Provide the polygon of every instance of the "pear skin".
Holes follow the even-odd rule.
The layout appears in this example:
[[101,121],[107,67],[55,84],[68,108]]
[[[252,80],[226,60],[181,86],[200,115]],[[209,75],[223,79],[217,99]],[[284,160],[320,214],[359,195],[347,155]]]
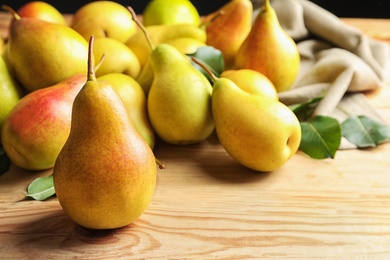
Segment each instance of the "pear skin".
[[3,146],[7,154],[12,162],[19,167],[29,170],[42,170],[52,168],[61,149],[68,137],[70,129],[72,105],[75,97],[86,81],[86,76],[83,74],[78,74],[52,86],[34,91],[25,96],[13,107],[8,116],[4,121],[1,131]]
[[237,53],[235,63],[235,69],[252,69],[258,71],[266,76],[274,85],[278,92],[284,91],[290,89],[294,83],[298,75],[300,64],[300,55],[296,44],[293,40],[283,29],[280,25],[279,21],[275,12],[268,0],[265,0],[265,4],[258,14],[253,24],[249,34],[242,44]]
[[[53,180],[58,200],[63,209],[72,220],[83,227],[94,229],[112,229],[126,226],[139,218],[149,205],[155,189],[157,169],[155,157],[151,149],[135,129],[119,96],[111,84],[104,80],[97,80],[94,71],[92,52],[89,56],[88,80],[77,95],[73,105],[70,135],[57,158],[53,171]],[[93,37],[90,39],[90,53],[93,48]]]
[[[150,38],[150,39],[154,46],[156,46],[161,43],[164,43],[175,38],[187,37],[195,39],[202,42],[206,42],[207,36],[205,30],[196,25],[190,24],[173,24],[169,25],[159,25],[147,26],[145,27],[146,31]],[[141,30],[138,30],[126,43],[127,46],[131,48],[136,55],[142,67],[144,66],[152,50],[149,45],[144,34]]]
[[109,81],[118,93],[126,109],[130,119],[133,123],[138,132],[150,146],[153,150],[155,143],[155,138],[154,131],[150,123],[147,111],[147,102],[146,95],[144,91],[140,85],[136,80],[129,76],[125,74],[119,73],[110,73],[105,75],[98,77],[98,80],[105,80]]
[[216,11],[206,16],[202,23],[206,24],[205,25],[207,37],[206,44],[214,47],[222,52],[224,59],[226,69],[233,69],[235,65],[235,57],[238,50],[250,31],[252,26],[252,20],[253,6],[251,0],[229,0],[226,4]]
[[26,17],[21,19],[20,17],[12,22],[8,43],[7,54],[10,67],[15,77],[27,92],[31,92],[41,88],[48,87],[77,74],[86,74],[85,60],[87,60],[88,48],[88,43],[81,35],[69,27],[65,25],[47,22],[39,19]]
[[255,94],[251,94],[242,90],[232,81],[226,78],[221,78],[216,80],[213,87],[212,104],[212,109],[215,122],[215,129],[220,142],[230,156],[244,166],[256,171],[267,172],[276,170],[288,161],[295,153],[299,147],[301,136],[300,124],[294,113],[286,106],[282,103],[278,101],[270,100]]
[[42,1],[30,1],[21,6],[17,11],[18,15],[22,17],[30,17],[40,19],[49,22],[56,23],[64,25],[67,25],[65,18],[61,12],[56,8],[52,5],[46,2]]
[[211,112],[211,100],[212,86],[204,75],[192,66],[189,59],[186,57],[174,47],[168,44],[159,44],[153,51],[150,57],[154,78],[148,96],[147,106],[150,120],[154,130],[160,138],[166,142],[173,144],[181,145],[199,142],[207,138],[212,132],[214,128],[214,124]]

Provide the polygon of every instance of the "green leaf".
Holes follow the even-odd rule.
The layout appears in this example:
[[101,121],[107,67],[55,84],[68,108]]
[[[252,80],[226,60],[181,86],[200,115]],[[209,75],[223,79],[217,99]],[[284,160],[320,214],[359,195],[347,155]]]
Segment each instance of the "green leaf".
[[[187,56],[196,58],[200,61],[207,67],[208,67],[215,76],[219,77],[222,72],[224,71],[225,67],[223,56],[222,52],[219,50],[211,46],[203,46],[198,48],[196,52],[192,54],[188,54]],[[201,72],[207,77],[210,82],[212,82],[211,78],[210,77],[206,71],[193,61],[191,61],[193,66]]]
[[53,180],[53,175],[48,175],[50,176],[37,178],[30,183],[27,189],[27,193],[26,196],[30,197],[36,200],[44,200],[54,195],[55,193],[54,185]]
[[11,163],[9,158],[6,153],[3,147],[1,145],[0,148],[0,175],[6,172],[9,168]]
[[382,124],[366,116],[356,116],[352,115],[341,124],[342,134],[345,138],[359,147],[359,148],[374,147],[383,142],[390,140],[390,126]]
[[335,119],[331,117],[325,116],[317,116],[306,122],[301,122],[301,126],[302,136],[300,145],[299,149],[311,157],[317,159],[334,158],[335,155],[340,145],[341,139],[341,128],[339,122]]
[[291,105],[288,107],[292,110],[299,120],[299,121],[303,122],[309,120],[311,117],[315,108],[316,108],[318,104],[322,99],[324,97],[316,97],[304,103],[300,104]]

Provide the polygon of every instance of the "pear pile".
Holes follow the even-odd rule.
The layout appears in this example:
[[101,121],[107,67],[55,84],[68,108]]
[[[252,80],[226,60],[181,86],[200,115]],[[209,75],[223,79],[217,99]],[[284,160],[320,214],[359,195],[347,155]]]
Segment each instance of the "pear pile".
[[[255,171],[275,171],[287,162],[297,151],[301,137],[300,123],[290,109],[278,100],[278,92],[287,90],[292,86],[299,70],[299,54],[295,43],[283,30],[268,0],[256,18],[252,21],[253,7],[250,0],[232,0],[216,11],[202,18],[189,0],[151,0],[143,12],[144,20],[139,19],[131,8],[112,1],[94,1],[83,6],[71,17],[61,15],[55,7],[43,2],[30,2],[16,11],[5,5],[1,7],[12,15],[8,37],[2,40],[0,62],[0,104],[1,144],[12,162],[19,167],[33,172],[53,168],[56,192],[62,207],[81,225],[93,228],[115,228],[132,222],[146,209],[155,187],[156,161],[153,152],[157,139],[173,145],[186,145],[205,141],[214,131],[225,149],[237,162]],[[195,67],[188,55],[205,46],[211,46],[221,51],[225,65],[224,73],[216,76],[205,67],[212,81]],[[77,200],[86,189],[91,189],[90,199],[96,200],[96,205],[82,200],[75,204],[69,202]],[[98,196],[100,190],[107,188],[107,183],[116,187],[102,197]],[[121,209],[117,205],[123,201],[132,201]]]

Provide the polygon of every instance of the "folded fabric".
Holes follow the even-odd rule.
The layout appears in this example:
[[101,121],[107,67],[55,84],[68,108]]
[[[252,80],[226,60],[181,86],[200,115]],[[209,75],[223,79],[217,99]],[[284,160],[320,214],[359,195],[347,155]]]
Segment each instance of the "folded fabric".
[[[361,92],[373,90],[382,87],[389,77],[390,53],[390,46],[386,43],[372,39],[357,29],[345,23],[335,15],[308,0],[271,0],[271,4],[275,10],[281,25],[288,34],[296,41],[301,57],[300,71],[298,77],[290,90],[279,93],[279,100],[287,105],[303,103],[319,96],[324,96],[314,111],[314,115],[328,115],[336,118],[341,122],[351,115],[365,115],[382,123],[387,124],[369,104]],[[263,4],[263,0],[252,0],[254,7],[254,20]],[[343,139],[340,149],[356,148],[356,146]]]

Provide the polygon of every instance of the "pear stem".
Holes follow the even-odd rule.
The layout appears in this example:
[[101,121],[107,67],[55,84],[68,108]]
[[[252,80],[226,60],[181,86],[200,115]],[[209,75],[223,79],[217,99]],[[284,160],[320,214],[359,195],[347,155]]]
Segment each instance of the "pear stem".
[[161,161],[156,158],[155,159],[155,160],[157,164],[159,167],[159,169],[166,169],[166,166],[162,163],[161,162]]
[[132,16],[133,21],[134,21],[143,33],[145,36],[149,46],[152,49],[150,50],[154,50],[154,45],[151,40],[148,33],[147,32],[144,25],[140,22],[133,8],[129,6],[127,6],[127,8],[130,12]]
[[210,20],[206,21],[204,21],[198,26],[203,29],[206,28],[218,18],[226,13],[222,10],[221,10],[216,13],[216,14],[212,16]]
[[213,82],[214,82],[218,80],[218,78],[205,64],[198,59],[194,57],[191,57],[191,59],[203,69],[204,69],[211,78]]
[[88,69],[87,80],[90,81],[97,81],[95,71],[95,61],[93,52],[94,40],[94,35],[92,35],[89,40],[88,57]]
[[21,18],[14,9],[13,10],[10,6],[6,5],[2,5],[1,8],[2,9],[9,12],[10,13],[11,13],[14,18],[14,19],[19,20]]

